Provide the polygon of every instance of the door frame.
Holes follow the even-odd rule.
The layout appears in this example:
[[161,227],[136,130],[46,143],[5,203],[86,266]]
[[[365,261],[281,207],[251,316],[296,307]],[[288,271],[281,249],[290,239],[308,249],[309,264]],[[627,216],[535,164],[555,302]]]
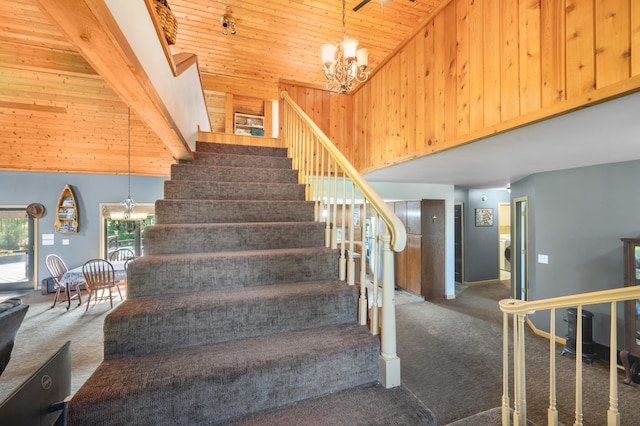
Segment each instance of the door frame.
[[458,230],[458,228],[455,224],[455,208],[460,205],[460,223],[459,228],[460,236],[459,234],[460,240],[460,284],[464,284],[465,252],[464,248],[465,244],[465,224],[464,217],[465,211],[463,202],[454,202],[454,276],[455,278],[455,265],[457,261],[455,251],[455,242],[457,237],[455,234]]
[[529,258],[528,254],[529,238],[528,234],[529,220],[529,203],[528,196],[525,196],[512,199],[512,239],[511,237],[512,260],[511,264],[512,270],[512,296],[514,299],[527,300],[529,291],[528,266]]
[[[39,245],[38,243],[39,233],[38,229],[39,219],[26,214],[26,210],[27,206],[23,205],[1,205],[2,210],[16,211],[17,212],[24,211],[25,215],[29,222],[29,227],[28,236],[29,240],[28,251],[28,256],[27,263],[29,268],[27,272],[27,281],[23,282],[30,288],[34,290],[38,290],[39,286],[37,278],[38,276],[38,253]],[[20,283],[7,283],[7,287],[0,289],[2,291],[16,291],[25,290],[27,287],[16,286]],[[13,287],[8,287],[11,284],[17,284]]]

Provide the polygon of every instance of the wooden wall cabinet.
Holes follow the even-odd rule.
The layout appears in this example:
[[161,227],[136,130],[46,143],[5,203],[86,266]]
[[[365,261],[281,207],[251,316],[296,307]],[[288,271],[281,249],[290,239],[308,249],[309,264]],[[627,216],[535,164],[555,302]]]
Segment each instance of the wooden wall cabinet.
[[[625,331],[624,332],[624,348],[620,353],[620,357],[624,367],[626,375],[625,383],[635,382],[640,384],[640,362],[637,361],[630,365],[629,354],[640,356],[640,319],[639,315],[640,299],[625,301],[624,314]],[[624,287],[640,285],[640,239],[628,238],[623,238],[624,268]]]
[[445,200],[426,200],[402,201],[390,203],[393,207],[395,213],[406,227],[407,233],[407,244],[405,250],[395,254],[395,277],[397,286],[408,291],[424,296],[426,300],[445,298]]
[[59,233],[77,233],[79,225],[78,220],[78,208],[73,190],[70,185],[66,185],[60,195],[56,208],[55,230]]

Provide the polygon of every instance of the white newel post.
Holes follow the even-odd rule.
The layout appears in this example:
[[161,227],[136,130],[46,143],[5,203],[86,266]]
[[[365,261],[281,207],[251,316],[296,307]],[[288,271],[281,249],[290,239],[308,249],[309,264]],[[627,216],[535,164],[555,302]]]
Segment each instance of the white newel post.
[[[400,360],[397,355],[396,350],[396,329],[395,312],[394,289],[394,269],[393,254],[390,248],[390,235],[386,231],[382,238],[382,266],[383,270],[382,281],[381,347],[380,362],[380,375],[381,383],[387,388],[397,387],[401,384],[400,367]],[[377,305],[377,300],[373,303]]]

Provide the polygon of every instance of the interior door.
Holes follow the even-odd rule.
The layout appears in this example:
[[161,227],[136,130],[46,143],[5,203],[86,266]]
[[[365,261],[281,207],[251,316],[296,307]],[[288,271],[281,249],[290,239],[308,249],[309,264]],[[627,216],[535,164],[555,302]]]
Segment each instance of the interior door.
[[427,300],[445,298],[445,200],[422,200],[422,213],[421,217],[422,231],[422,286],[421,293]]
[[512,253],[512,265],[513,271],[512,294],[515,299],[528,300],[528,276],[527,272],[528,266],[527,258],[528,250],[528,197],[521,197],[513,200],[514,205],[513,212],[513,224]]

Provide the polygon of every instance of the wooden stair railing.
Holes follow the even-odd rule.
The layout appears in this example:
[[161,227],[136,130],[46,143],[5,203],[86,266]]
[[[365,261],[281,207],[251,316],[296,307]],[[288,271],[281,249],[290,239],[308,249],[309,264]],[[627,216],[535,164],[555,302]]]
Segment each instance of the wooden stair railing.
[[[281,94],[283,101],[283,128],[282,137],[292,159],[294,168],[299,171],[299,182],[305,185],[307,200],[314,201],[315,221],[326,223],[325,234],[325,246],[340,249],[339,268],[340,279],[346,280],[349,285],[355,285],[358,271],[360,288],[358,307],[360,325],[368,325],[373,334],[380,332],[381,340],[380,369],[381,383],[388,388],[400,386],[400,361],[396,352],[396,333],[394,295],[394,264],[392,251],[401,252],[406,246],[406,231],[401,221],[381,198],[320,129],[284,90]],[[355,258],[360,255],[360,268],[357,272]],[[360,237],[355,234],[355,227],[361,228]],[[382,287],[380,299],[378,292],[379,279]],[[356,208],[356,198],[361,206]]]
[[[607,413],[607,426],[620,426],[620,415],[618,408],[617,351],[617,302],[640,298],[640,286],[613,289],[533,301],[526,301],[507,299],[500,301],[500,308],[503,313],[503,385],[502,408],[502,425],[525,426],[527,419],[526,390],[525,341],[524,324],[527,315],[540,311],[550,311],[550,365],[549,369],[550,381],[549,407],[547,411],[548,425],[558,425],[558,413],[556,403],[556,353],[555,349],[556,335],[555,327],[556,309],[577,307],[576,336],[576,348],[575,419],[574,426],[583,426],[582,377],[582,348],[583,342],[581,318],[584,306],[605,303],[610,303],[610,359],[609,384],[609,407]],[[509,316],[513,317],[513,331],[514,399],[512,410],[509,401]]]

